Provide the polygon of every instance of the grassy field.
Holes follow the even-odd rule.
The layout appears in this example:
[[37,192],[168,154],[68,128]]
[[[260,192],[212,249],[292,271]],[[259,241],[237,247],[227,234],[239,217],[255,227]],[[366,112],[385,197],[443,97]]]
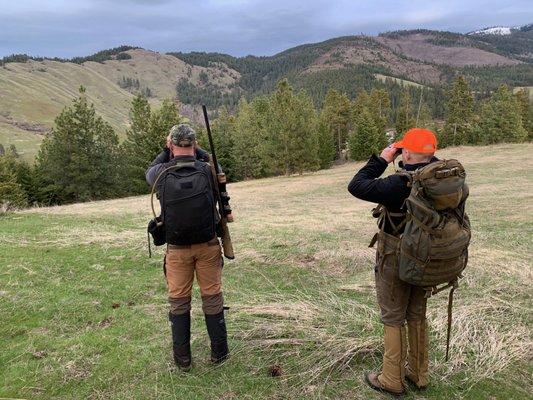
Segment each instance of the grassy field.
[[374,74],[375,78],[379,81],[382,82],[386,82],[387,79],[390,79],[397,83],[401,85],[410,86],[418,88],[422,88],[426,86],[407,80],[398,78],[385,75],[381,74]]
[[4,122],[0,121],[0,143],[5,147],[3,148],[8,149],[10,145],[15,145],[18,153],[26,161],[33,162],[39,150],[42,140],[44,136],[23,130]]
[[[238,258],[223,267],[231,359],[221,367],[208,364],[208,343],[197,291],[193,303],[193,371],[184,375],[173,368],[164,279],[161,266],[163,248],[151,259],[147,258],[145,226],[150,216],[147,197],[29,210],[0,218],[0,398],[39,399],[375,399],[386,398],[368,389],[362,380],[363,372],[380,367],[382,331],[373,286],[373,250],[367,247],[376,225],[370,215],[371,205],[349,196],[345,187],[360,164],[352,163],[317,173],[231,184],[230,191],[237,221],[231,226]],[[470,263],[456,295],[450,361],[444,362],[447,296],[442,293],[429,301],[431,386],[425,393],[410,392],[407,399],[529,399],[533,392],[532,277],[531,263],[533,210],[532,143],[494,147],[456,148],[441,152],[442,157],[457,157],[467,166],[471,195],[468,207],[473,229]],[[281,367],[281,377],[271,377],[267,371],[273,366]]]

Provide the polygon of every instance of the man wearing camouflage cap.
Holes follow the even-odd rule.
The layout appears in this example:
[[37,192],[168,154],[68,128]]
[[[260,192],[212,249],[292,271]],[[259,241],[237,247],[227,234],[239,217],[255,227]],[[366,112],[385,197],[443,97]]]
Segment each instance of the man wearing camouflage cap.
[[161,206],[161,214],[164,224],[168,246],[166,251],[164,268],[167,282],[170,307],[169,318],[172,327],[173,353],[176,364],[182,370],[189,371],[191,364],[190,331],[191,292],[195,274],[199,285],[206,324],[211,343],[211,361],[218,364],[228,358],[228,347],[221,286],[221,277],[223,262],[220,244],[216,234],[217,225],[220,219],[215,204],[215,187],[210,165],[203,161],[208,154],[202,149],[199,153],[194,130],[187,123],[173,126],[167,139],[167,146],[150,165],[146,173],[147,182],[151,185],[155,183]]

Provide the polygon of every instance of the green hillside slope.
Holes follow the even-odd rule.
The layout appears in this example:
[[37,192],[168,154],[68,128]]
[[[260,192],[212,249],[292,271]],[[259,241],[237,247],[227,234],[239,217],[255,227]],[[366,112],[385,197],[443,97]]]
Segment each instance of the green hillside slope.
[[180,79],[187,79],[193,83],[201,82],[203,78],[225,89],[240,77],[236,71],[214,67],[207,68],[188,65],[175,57],[139,49],[126,51],[132,58],[125,60],[109,60],[101,63],[90,61],[80,64],[47,60],[39,61],[29,60],[25,63],[15,62],[6,63],[0,69],[0,142],[5,146],[13,143],[25,158],[32,159],[44,134],[50,129],[57,114],[77,96],[80,85],[86,86],[88,99],[95,104],[96,110],[104,117],[122,137],[129,123],[128,114],[134,91],[119,87],[119,82],[124,78],[138,79],[142,88],[149,88],[153,95],[152,102],[157,102],[164,98],[175,96],[175,87]]
[[88,68],[76,64],[45,60],[41,62],[31,61],[24,63],[9,63],[0,69],[0,138],[3,144],[15,144],[26,157],[33,157],[37,148],[32,142],[40,142],[44,133],[51,128],[56,115],[77,96],[79,85],[87,87],[87,96],[95,105],[101,115],[118,131],[124,131],[128,118],[128,110],[132,95],[104,76]]

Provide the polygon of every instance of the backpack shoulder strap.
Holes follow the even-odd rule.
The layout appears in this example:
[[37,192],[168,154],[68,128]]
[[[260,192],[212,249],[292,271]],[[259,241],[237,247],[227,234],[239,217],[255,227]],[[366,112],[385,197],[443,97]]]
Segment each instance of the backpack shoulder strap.
[[397,175],[401,177],[406,178],[408,187],[412,187],[412,185],[414,180],[415,172],[417,171],[408,171],[402,168],[403,169],[398,169],[395,173],[395,175]]

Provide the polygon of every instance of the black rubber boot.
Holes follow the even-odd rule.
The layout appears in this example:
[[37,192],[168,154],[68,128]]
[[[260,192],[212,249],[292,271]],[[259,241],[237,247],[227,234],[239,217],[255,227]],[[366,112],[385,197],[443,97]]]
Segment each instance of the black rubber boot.
[[211,361],[214,363],[221,363],[227,359],[229,355],[227,340],[227,334],[224,316],[224,311],[214,315],[205,315],[206,326],[211,342]]
[[190,311],[184,314],[176,315],[169,313],[169,319],[171,323],[173,347],[173,353],[174,361],[181,371],[189,371],[191,367],[190,331],[191,320],[190,317]]

